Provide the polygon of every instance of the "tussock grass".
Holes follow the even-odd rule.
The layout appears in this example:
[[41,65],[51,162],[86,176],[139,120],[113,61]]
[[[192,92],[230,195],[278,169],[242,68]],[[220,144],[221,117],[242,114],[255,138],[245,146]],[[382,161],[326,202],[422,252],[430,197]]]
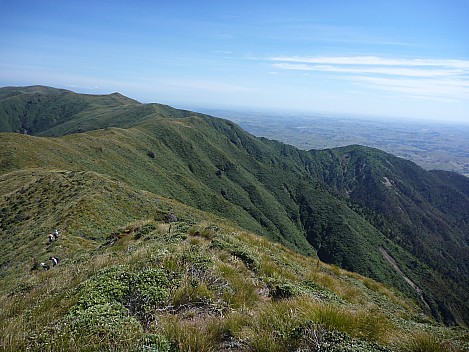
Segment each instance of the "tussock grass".
[[165,336],[172,344],[174,349],[178,351],[203,352],[211,352],[220,351],[217,347],[220,343],[223,337],[224,330],[219,318],[202,318],[195,316],[189,319],[185,319],[178,316],[168,315],[160,318],[157,331]]
[[469,339],[466,332],[465,343],[460,340],[451,339],[446,337],[444,333],[438,335],[433,332],[421,331],[416,331],[405,335],[396,343],[397,349],[404,352],[460,352],[467,351],[469,347],[468,345]]
[[[172,223],[171,232],[167,223],[151,219],[130,222],[116,229],[114,242],[104,242],[91,251],[65,261],[53,270],[35,272],[13,290],[0,297],[0,342],[3,350],[109,350],[122,351],[147,350],[174,351],[285,351],[318,350],[333,346],[335,350],[382,351],[462,351],[464,343],[457,332],[450,333],[441,327],[421,322],[410,304],[402,304],[387,288],[361,276],[337,269],[245,232],[237,231],[220,221],[216,226],[209,222],[188,226],[182,222]],[[152,280],[166,283],[166,292],[147,284]],[[443,339],[436,334],[445,331]]]
[[171,302],[172,306],[176,306],[203,305],[208,303],[214,300],[215,296],[213,291],[209,289],[208,284],[205,282],[197,279],[192,276],[186,276],[182,279],[178,288],[172,293]]
[[217,268],[222,278],[227,281],[228,284],[224,288],[222,292],[222,299],[229,309],[239,309],[242,311],[249,309],[256,305],[260,298],[259,293],[259,289],[252,277],[246,274],[245,270],[242,269],[239,262],[235,261],[233,264],[217,263]]

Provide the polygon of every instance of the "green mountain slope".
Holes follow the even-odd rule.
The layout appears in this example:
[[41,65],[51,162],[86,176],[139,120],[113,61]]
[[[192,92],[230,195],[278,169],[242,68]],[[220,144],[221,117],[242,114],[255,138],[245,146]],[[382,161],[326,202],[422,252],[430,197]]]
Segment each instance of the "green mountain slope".
[[[327,184],[332,185],[337,192],[354,204],[367,220],[389,239],[417,258],[429,268],[422,267],[410,259],[402,260],[401,269],[426,292],[433,289],[438,301],[444,301],[448,296],[463,297],[469,286],[469,251],[467,250],[469,229],[468,225],[469,213],[468,203],[469,179],[458,174],[439,171],[426,172],[415,164],[380,151],[357,146],[351,146],[327,151],[313,152],[323,163],[334,166],[320,176]],[[431,280],[421,278],[423,271],[432,276]],[[431,304],[435,314],[438,309]],[[455,284],[448,287],[448,281]],[[427,301],[433,300],[427,296]],[[451,314],[457,314],[455,310]]]
[[[35,265],[14,287],[0,290],[0,345],[4,351],[34,350],[98,351],[102,350],[125,351],[314,351],[318,350],[337,351],[463,351],[469,344],[467,332],[461,329],[450,329],[434,323],[413,304],[374,281],[298,254],[279,245],[230,226],[224,221],[172,201],[171,206],[179,218],[170,223],[152,218],[143,219],[112,228],[106,241],[104,228],[96,228],[97,237],[93,240],[76,237],[71,233],[84,223],[67,223],[69,231],[61,232],[58,240],[49,245],[36,241],[30,236],[27,245],[40,260],[51,253],[62,259],[57,266],[45,271]],[[90,201],[90,209],[111,209],[122,205],[135,216],[141,216],[146,210],[158,214],[166,213],[169,203],[161,199],[149,209],[133,209],[133,205],[142,202],[144,207],[156,199],[153,194],[131,191],[127,187],[92,174],[47,173],[35,171],[38,179],[31,180],[30,190],[44,181],[53,195],[55,190],[66,188],[79,195],[90,192],[89,183],[106,188],[112,197],[102,197],[100,205],[94,208]],[[66,219],[81,219],[83,210],[68,212]],[[40,205],[46,213],[54,213],[55,204],[51,202]],[[99,221],[86,221],[88,225],[100,225]],[[120,199],[130,200],[128,207]],[[102,220],[109,219],[109,214],[103,214]]]
[[158,104],[143,104],[117,93],[106,95],[87,95],[79,94],[66,90],[40,86],[32,86],[30,87],[8,87],[0,88],[0,132],[16,132],[35,135],[50,136],[57,136],[110,127],[119,127],[123,128],[133,126],[152,114],[168,116],[172,114],[176,117],[185,116],[186,112],[177,110]]
[[[277,142],[253,137],[229,121],[155,104],[142,104],[120,96],[90,96],[41,88],[45,93],[34,87],[21,94],[19,88],[3,88],[0,113],[11,121],[15,120],[11,109],[6,108],[13,98],[20,102],[16,110],[24,112],[31,95],[35,96],[34,106],[36,126],[46,126],[34,133],[38,135],[69,135],[58,138],[48,138],[7,133],[1,134],[0,172],[5,180],[21,170],[27,174],[32,169],[89,175],[128,187],[134,192],[150,192],[228,219],[238,225],[286,245],[300,252],[366,275],[395,287],[416,300],[423,308],[448,324],[465,324],[469,322],[467,257],[467,210],[468,198],[467,183],[453,174],[426,172],[409,162],[375,150],[356,146],[328,151],[301,151]],[[19,227],[18,236],[25,236],[28,215],[33,227],[36,216],[25,211],[27,200],[12,191],[9,183],[4,181],[5,195],[2,199],[2,238],[11,237],[4,234]],[[67,225],[72,236],[88,239],[95,239],[94,229],[109,226],[109,219],[96,226],[97,220],[92,226],[76,229]],[[7,273],[15,267],[15,245],[9,247],[3,266]],[[63,119],[47,113],[68,104],[74,113]],[[41,184],[30,196],[34,199],[40,199]],[[125,211],[116,208],[123,221],[129,221]],[[98,183],[95,188],[97,198],[104,186]],[[20,113],[16,118],[20,121],[26,121]],[[70,134],[84,129],[90,132]],[[95,213],[101,213],[97,202]]]
[[[3,219],[14,226],[2,228],[2,271],[0,293],[0,347],[6,351],[33,350],[97,351],[102,350],[131,351],[151,350],[164,351],[281,351],[289,350],[368,351],[462,351],[469,346],[467,330],[447,328],[434,322],[413,302],[372,280],[321,262],[249,233],[220,218],[93,172],[26,169],[3,175],[0,179]],[[48,261],[50,255],[60,258],[59,264],[46,272],[37,264]],[[59,238],[48,244],[46,233],[59,228]]]

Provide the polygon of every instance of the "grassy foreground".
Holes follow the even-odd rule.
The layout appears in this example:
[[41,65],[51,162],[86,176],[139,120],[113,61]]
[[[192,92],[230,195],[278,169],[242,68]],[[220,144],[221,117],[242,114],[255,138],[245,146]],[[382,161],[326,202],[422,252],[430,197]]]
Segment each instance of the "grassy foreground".
[[[292,251],[278,244],[240,230],[223,221],[207,221],[180,219],[174,222],[151,219],[128,223],[126,227],[116,228],[99,247],[79,252],[48,271],[34,269],[11,289],[4,291],[0,299],[0,348],[5,351],[286,351],[466,351],[469,347],[469,337],[466,330],[441,326],[420,312],[417,306],[376,282]],[[71,240],[65,234],[61,241]]]

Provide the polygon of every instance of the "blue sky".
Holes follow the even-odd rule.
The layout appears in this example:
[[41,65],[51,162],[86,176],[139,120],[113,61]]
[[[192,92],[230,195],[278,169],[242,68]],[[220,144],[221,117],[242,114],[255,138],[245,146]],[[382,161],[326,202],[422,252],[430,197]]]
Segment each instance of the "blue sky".
[[0,0],[0,85],[49,85],[85,93],[102,94],[117,91],[143,102],[158,102],[184,108],[198,107],[263,109],[287,111],[304,111],[429,119],[469,121],[469,0],[420,0],[237,1],[144,1]]

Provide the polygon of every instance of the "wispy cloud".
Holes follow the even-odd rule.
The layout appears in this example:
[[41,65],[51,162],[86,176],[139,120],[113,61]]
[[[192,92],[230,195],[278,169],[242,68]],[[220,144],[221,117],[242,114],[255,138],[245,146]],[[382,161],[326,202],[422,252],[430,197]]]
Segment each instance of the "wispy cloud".
[[155,82],[162,86],[184,89],[194,89],[212,92],[221,93],[251,92],[254,90],[251,88],[234,84],[216,81],[209,80],[187,79],[182,79],[174,78],[170,80],[156,80]]
[[310,64],[350,65],[383,66],[422,66],[445,67],[469,70],[469,60],[441,59],[399,59],[385,58],[373,56],[348,56],[327,57],[323,56],[315,57],[292,57],[273,57],[268,59],[268,60],[280,62],[292,62]]
[[435,69],[429,70],[413,68],[391,67],[363,67],[359,68],[355,67],[348,67],[328,65],[312,65],[297,63],[278,63],[273,65],[274,67],[282,69],[292,70],[315,71],[347,73],[368,74],[399,75],[400,76],[428,77],[449,76],[455,76],[463,74],[463,70]]
[[224,50],[212,50],[212,53],[219,54],[230,55],[234,53],[232,51]]
[[273,57],[268,59],[276,69],[325,72],[336,73],[334,77],[352,82],[363,87],[396,92],[409,96],[450,99],[469,99],[469,60],[443,59],[404,59],[386,58],[374,56],[342,56],[332,57],[328,56],[302,57],[289,56],[287,57]]
[[344,78],[364,86],[395,92],[403,93],[409,96],[416,96],[432,98],[443,98],[467,100],[469,96],[469,81],[454,79],[428,79],[424,80],[412,79],[382,78],[384,77],[363,77],[349,76]]

